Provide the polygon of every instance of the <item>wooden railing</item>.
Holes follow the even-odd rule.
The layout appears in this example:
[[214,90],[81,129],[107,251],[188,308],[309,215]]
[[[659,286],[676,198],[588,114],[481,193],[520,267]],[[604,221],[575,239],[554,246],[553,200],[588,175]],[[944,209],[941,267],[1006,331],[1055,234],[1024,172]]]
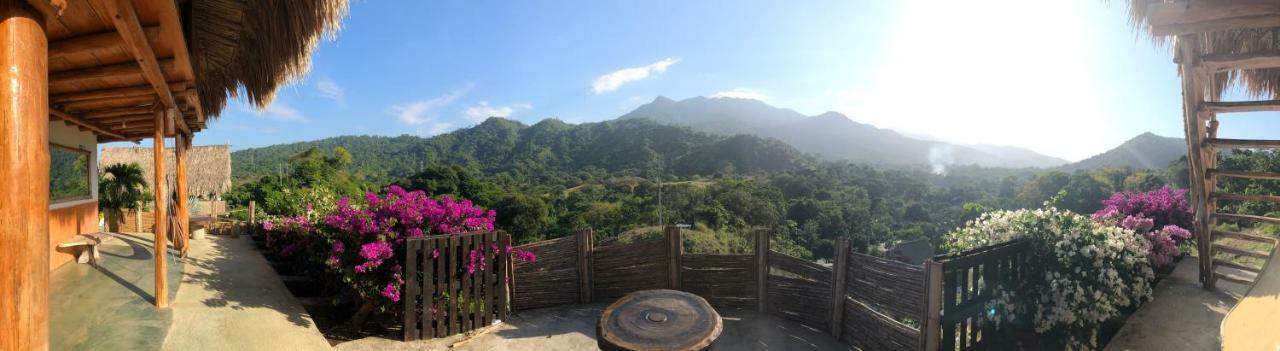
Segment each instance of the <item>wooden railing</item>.
[[403,297],[403,328],[405,341],[453,335],[481,328],[506,318],[510,301],[508,293],[509,263],[508,255],[500,252],[510,244],[510,237],[505,233],[490,232],[458,235],[441,235],[406,239],[405,287]]
[[[1001,284],[1014,284],[1025,278],[1022,268],[1028,257],[1024,254],[1025,246],[1022,241],[1014,241],[985,247],[953,255],[937,256],[926,263],[927,286],[923,342],[926,350],[970,350],[987,349],[1001,343],[1001,336],[1006,335],[997,329],[995,324],[988,322],[988,314],[998,312],[987,309],[988,303],[994,300],[995,288]],[[1015,326],[1006,325],[1000,328],[1010,328]]]

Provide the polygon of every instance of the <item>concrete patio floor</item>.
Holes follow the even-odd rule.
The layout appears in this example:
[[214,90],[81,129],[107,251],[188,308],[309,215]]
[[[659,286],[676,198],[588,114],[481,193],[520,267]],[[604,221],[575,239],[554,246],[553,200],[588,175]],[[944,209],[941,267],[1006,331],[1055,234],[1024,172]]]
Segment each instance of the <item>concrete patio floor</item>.
[[171,302],[173,323],[161,349],[170,350],[329,350],[330,346],[306,311],[291,294],[281,280],[262,255],[255,250],[249,237],[210,236],[201,240],[192,240],[182,279],[182,288]]
[[[136,234],[117,234],[100,245],[100,258],[97,266],[69,262],[50,274],[49,321],[51,350],[158,350],[171,326],[173,315],[172,310],[159,310],[154,305],[154,263],[152,235],[148,233]],[[180,278],[185,267],[170,250],[168,268],[170,300],[178,293]]]
[[[595,324],[605,305],[601,304],[565,306],[519,312],[511,315],[510,320],[492,330],[472,338],[458,336],[410,342],[402,342],[399,335],[372,337],[339,344],[334,349],[343,351],[422,350],[503,350],[598,350],[596,341]],[[793,322],[748,310],[718,310],[723,319],[723,331],[712,350],[850,350],[850,346],[843,344],[824,332]]]
[[1223,319],[1244,293],[1246,286],[1224,281],[1217,283],[1218,291],[1205,290],[1198,281],[1198,258],[1188,256],[1181,260],[1173,272],[1155,287],[1154,298],[1129,317],[1125,324],[1107,345],[1106,350],[1156,350],[1160,351],[1181,350],[1220,350],[1219,327]]

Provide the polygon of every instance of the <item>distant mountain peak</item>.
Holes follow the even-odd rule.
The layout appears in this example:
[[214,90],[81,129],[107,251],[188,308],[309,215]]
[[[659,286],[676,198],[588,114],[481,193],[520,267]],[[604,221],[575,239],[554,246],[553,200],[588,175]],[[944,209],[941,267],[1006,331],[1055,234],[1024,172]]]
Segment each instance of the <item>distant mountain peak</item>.
[[1066,166],[1067,169],[1091,169],[1111,167],[1123,168],[1128,167],[1139,169],[1158,169],[1163,168],[1186,154],[1186,145],[1184,139],[1160,136],[1150,132],[1144,132],[1107,151],[1084,160]]

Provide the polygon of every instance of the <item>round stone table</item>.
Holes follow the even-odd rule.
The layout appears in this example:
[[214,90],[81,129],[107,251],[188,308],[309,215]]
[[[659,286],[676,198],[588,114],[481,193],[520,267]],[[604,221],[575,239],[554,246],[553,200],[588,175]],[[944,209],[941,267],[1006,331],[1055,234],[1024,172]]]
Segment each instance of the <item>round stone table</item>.
[[696,295],[674,290],[658,289],[633,292],[612,303],[602,313],[597,325],[598,346],[604,350],[707,350],[722,332],[722,320],[716,311],[702,298]]

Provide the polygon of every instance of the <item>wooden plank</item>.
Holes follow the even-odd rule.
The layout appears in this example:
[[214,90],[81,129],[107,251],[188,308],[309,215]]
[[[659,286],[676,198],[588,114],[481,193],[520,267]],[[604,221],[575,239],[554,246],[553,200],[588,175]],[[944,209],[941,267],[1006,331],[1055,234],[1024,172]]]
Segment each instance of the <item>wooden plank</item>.
[[[92,67],[81,69],[50,73],[49,82],[52,91],[54,85],[67,85],[91,83],[97,80],[106,79],[117,79],[135,77],[139,77],[143,74],[141,69],[137,63],[129,62],[124,63]],[[171,69],[174,64],[173,60],[162,60],[157,63],[162,70]]]
[[1268,195],[1257,195],[1235,194],[1216,192],[1210,194],[1211,199],[1216,200],[1223,200],[1246,201],[1259,202],[1280,203],[1280,196]]
[[[506,267],[510,266],[509,255],[504,252],[499,257],[500,265],[498,270],[499,274],[499,298],[500,302],[498,310],[499,319],[503,321],[507,321],[507,315],[510,304],[510,299],[507,281],[508,276]],[[505,250],[510,244],[510,238],[508,234],[504,232],[498,233],[499,247]]]
[[461,281],[460,294],[464,303],[460,314],[462,327],[462,332],[469,332],[475,328],[470,307],[472,305],[474,297],[472,289],[474,285],[474,278],[477,272],[467,267],[472,267],[470,260],[470,253],[474,245],[474,235],[461,235],[460,257],[463,261],[464,273]]
[[1267,100],[1263,101],[1246,101],[1224,102],[1203,102],[1201,105],[1201,112],[1216,113],[1231,113],[1254,112],[1269,112],[1280,111],[1280,100]]
[[418,259],[421,243],[419,240],[407,239],[405,245],[405,290],[402,296],[403,341],[410,341],[420,338],[417,323],[417,319],[420,315],[416,309],[417,305],[416,299],[420,294],[420,281],[417,276],[420,271],[418,264]]
[[1230,246],[1219,243],[1212,243],[1212,252],[1217,253],[1225,253],[1240,256],[1245,256],[1263,259],[1269,258],[1269,252],[1254,251]]
[[1248,286],[1252,286],[1255,280],[1249,278],[1227,273],[1217,272],[1213,272],[1213,277],[1218,280],[1222,280]]
[[1280,218],[1240,214],[1218,213],[1213,213],[1212,216],[1222,219],[1229,219],[1233,220],[1257,222],[1280,225]]
[[592,276],[591,278],[592,267],[591,262],[593,250],[593,230],[589,228],[577,231],[575,234],[577,242],[577,263],[579,303],[589,303],[592,299]]
[[1280,173],[1260,172],[1225,170],[1215,169],[1207,169],[1206,173],[1210,176],[1219,176],[1237,178],[1264,180],[1280,180]]
[[835,263],[832,273],[831,322],[831,332],[833,337],[840,340],[843,322],[844,303],[846,295],[846,282],[848,266],[849,249],[850,247],[848,239],[842,237],[837,239],[834,253]]
[[1209,138],[1204,141],[1205,146],[1216,148],[1280,148],[1280,140],[1261,140],[1239,139]]
[[923,311],[922,315],[924,320],[920,334],[922,339],[919,343],[923,351],[931,351],[940,349],[941,327],[941,315],[943,303],[943,268],[941,263],[931,259],[925,262],[926,288],[926,293],[924,297]]
[[484,246],[485,258],[488,266],[484,275],[484,323],[486,326],[492,324],[495,318],[494,314],[495,310],[494,296],[496,277],[496,273],[495,268],[499,268],[497,257],[497,250],[494,249],[497,247],[496,232],[489,232],[485,234]]
[[433,296],[435,299],[436,310],[434,320],[436,337],[444,337],[448,335],[447,324],[447,318],[448,308],[447,301],[443,298],[448,286],[447,283],[448,277],[445,272],[448,266],[446,253],[447,247],[447,238],[435,238],[430,239],[433,251],[431,254],[435,256],[432,261],[435,266],[435,273],[433,276]]
[[158,62],[156,55],[148,40],[141,24],[138,19],[132,0],[98,0],[103,2],[103,6],[116,29],[139,66],[143,75],[153,88],[162,103],[166,106],[172,108],[177,107],[176,102],[168,85],[168,81]]
[[1276,244],[1276,239],[1269,237],[1224,230],[1215,230],[1212,231],[1215,240],[1219,237],[1250,241],[1271,244]]
[[1234,70],[1247,70],[1280,67],[1280,52],[1274,51],[1267,52],[1258,52],[1239,54],[1208,54],[1203,56],[1201,60],[1201,65],[1212,72]]
[[770,249],[770,231],[761,229],[755,232],[755,264],[756,274],[755,274],[757,294],[757,312],[766,313],[768,308],[767,280],[769,273],[769,264],[768,260]]
[[1255,267],[1242,264],[1233,261],[1216,258],[1213,258],[1215,266],[1220,266],[1237,269],[1249,272],[1252,272],[1256,274],[1260,274],[1262,270],[1260,267]]
[[682,265],[681,260],[683,254],[682,237],[680,228],[673,226],[666,226],[665,231],[668,247],[667,255],[668,261],[668,268],[669,288],[679,290],[681,286],[681,270]]
[[1152,34],[1160,36],[1192,34],[1237,29],[1280,27],[1280,4],[1271,1],[1259,0],[1238,0],[1234,1],[1190,1],[1158,2],[1148,5],[1146,19],[1151,27]]
[[[126,44],[120,34],[116,31],[97,32],[55,41],[49,43],[49,60],[56,60],[65,59],[72,56],[91,55],[107,51],[121,50]],[[149,43],[158,42],[160,34],[160,26],[149,26],[142,29]]]
[[121,134],[110,131],[99,125],[68,113],[51,108],[49,108],[49,114],[52,116],[69,123],[88,129],[101,136],[105,136],[120,139],[126,138]]

